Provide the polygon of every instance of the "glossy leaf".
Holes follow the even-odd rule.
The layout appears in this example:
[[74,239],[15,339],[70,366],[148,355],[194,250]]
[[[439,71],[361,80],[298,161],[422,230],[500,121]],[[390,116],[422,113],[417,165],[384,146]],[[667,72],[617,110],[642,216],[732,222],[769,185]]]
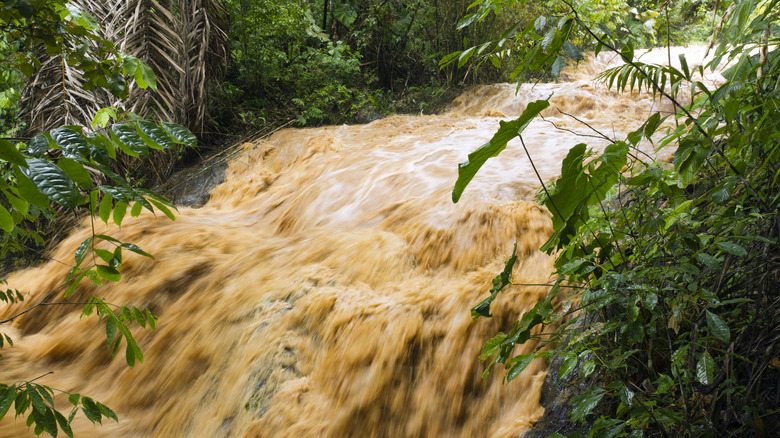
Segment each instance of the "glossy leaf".
[[29,177],[37,189],[49,199],[63,206],[70,208],[75,208],[81,200],[81,198],[73,182],[63,171],[52,163],[43,159],[33,158],[27,160],[28,167],[25,171],[25,175]]
[[177,143],[182,144],[189,147],[197,147],[197,139],[189,130],[182,126],[174,123],[162,122],[161,125],[170,136],[176,144]]

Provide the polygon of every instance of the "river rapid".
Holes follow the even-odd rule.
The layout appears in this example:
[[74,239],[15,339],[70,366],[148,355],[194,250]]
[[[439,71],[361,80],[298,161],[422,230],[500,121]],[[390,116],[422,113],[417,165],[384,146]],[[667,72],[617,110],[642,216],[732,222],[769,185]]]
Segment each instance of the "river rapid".
[[[114,409],[121,421],[94,426],[79,413],[73,426],[76,437],[517,437],[533,425],[545,410],[538,404],[546,365],[537,360],[511,384],[502,384],[504,372],[497,368],[483,381],[484,365],[476,360],[483,343],[497,331],[506,331],[547,292],[543,286],[511,286],[504,291],[493,307],[494,318],[472,321],[468,310],[486,295],[516,241],[520,258],[512,276],[515,283],[548,283],[553,259],[537,250],[552,231],[548,212],[532,201],[540,184],[519,142],[512,141],[499,157],[489,160],[456,205],[450,201],[459,161],[494,135],[500,120],[517,117],[528,102],[552,95],[550,107],[522,135],[542,179],[557,177],[561,161],[571,147],[584,141],[598,150],[606,141],[580,135],[594,133],[571,115],[612,138],[621,139],[655,111],[671,109],[646,95],[613,93],[590,79],[613,60],[604,56],[565,71],[566,82],[521,86],[502,84],[475,87],[461,95],[443,115],[391,116],[365,125],[283,130],[264,140],[245,144],[229,165],[225,182],[212,190],[210,201],[200,209],[180,208],[175,221],[145,213],[125,220],[121,229],[95,221],[96,231],[136,244],[156,259],[125,255],[122,281],[97,288],[86,279],[70,298],[81,302],[94,294],[112,303],[148,308],[159,317],[156,332],[132,327],[146,361],[128,369],[121,352],[113,362],[107,349],[104,329],[95,316],[80,319],[81,305],[42,307],[1,328],[13,338],[15,347],[2,350],[0,381],[28,380],[54,371],[35,382],[66,391],[86,394]],[[23,291],[25,303],[0,308],[2,318],[18,313],[64,283],[76,247],[92,233],[88,220],[50,253],[52,261],[8,276],[9,287]],[[11,412],[0,424],[0,437],[33,435]],[[56,403],[68,412],[67,395],[60,395]],[[652,55],[665,60],[666,52]]]

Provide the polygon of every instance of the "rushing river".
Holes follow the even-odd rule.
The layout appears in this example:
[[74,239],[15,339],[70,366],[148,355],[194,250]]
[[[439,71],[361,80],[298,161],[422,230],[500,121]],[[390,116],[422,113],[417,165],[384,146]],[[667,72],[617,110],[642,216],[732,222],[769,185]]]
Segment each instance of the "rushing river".
[[[159,317],[157,331],[133,330],[146,360],[130,370],[121,355],[111,362],[102,325],[93,317],[79,319],[81,305],[38,308],[2,329],[14,339],[15,347],[2,350],[0,381],[27,380],[52,372],[36,382],[91,396],[112,408],[121,420],[95,427],[79,414],[73,425],[76,437],[518,437],[544,413],[538,401],[546,367],[539,360],[511,384],[501,384],[505,373],[498,369],[482,380],[484,365],[476,360],[483,343],[498,330],[506,330],[547,291],[542,287],[509,287],[493,307],[494,318],[472,321],[468,310],[485,295],[515,241],[521,258],[512,277],[516,283],[546,283],[552,268],[551,258],[537,250],[551,232],[549,214],[532,200],[540,184],[519,142],[488,162],[455,206],[449,199],[459,163],[494,134],[500,120],[518,116],[528,102],[552,95],[551,107],[525,130],[524,140],[543,179],[554,178],[568,149],[582,141],[601,148],[605,142],[576,135],[593,133],[565,112],[618,139],[660,107],[647,96],[615,94],[589,81],[607,60],[603,58],[568,72],[568,83],[524,85],[516,96],[514,85],[481,86],[465,92],[444,115],[388,117],[366,125],[283,130],[263,141],[245,145],[228,167],[226,182],[215,188],[207,205],[199,209],[181,208],[175,222],[148,214],[126,219],[121,229],[96,222],[97,231],[134,243],[155,256],[155,260],[127,254],[121,283],[96,288],[86,279],[70,299],[83,300],[95,294],[112,303],[148,308]],[[5,318],[36,302],[63,283],[76,248],[92,231],[86,223],[51,252],[52,262],[9,276],[9,286],[25,292],[24,304],[0,309]],[[0,437],[30,436],[33,432],[11,414],[0,424]],[[68,410],[66,395],[57,404]]]

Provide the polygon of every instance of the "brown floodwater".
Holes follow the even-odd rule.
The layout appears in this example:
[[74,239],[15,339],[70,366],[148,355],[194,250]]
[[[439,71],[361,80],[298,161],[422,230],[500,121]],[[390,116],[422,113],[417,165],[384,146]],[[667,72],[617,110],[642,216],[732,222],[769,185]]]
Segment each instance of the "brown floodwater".
[[[229,166],[225,182],[212,190],[211,200],[201,209],[180,208],[175,221],[147,214],[126,219],[121,228],[95,222],[96,231],[136,244],[156,257],[152,260],[131,254],[125,256],[122,281],[97,288],[85,279],[70,299],[83,301],[94,294],[112,303],[151,309],[159,318],[156,332],[132,327],[146,361],[128,369],[121,354],[111,361],[103,327],[94,316],[80,319],[81,305],[42,307],[1,328],[13,338],[16,346],[2,350],[0,381],[29,380],[53,371],[37,381],[63,391],[85,393],[114,409],[121,420],[94,427],[80,413],[74,423],[76,437],[517,437],[544,413],[539,400],[546,364],[537,360],[515,381],[503,385],[504,372],[497,369],[483,380],[484,365],[476,360],[483,343],[498,330],[506,331],[547,292],[544,287],[514,286],[505,289],[493,307],[494,318],[471,321],[469,308],[483,298],[516,241],[520,258],[512,277],[516,283],[548,283],[553,261],[537,249],[552,232],[548,212],[532,201],[540,184],[519,142],[511,141],[506,151],[486,164],[456,206],[450,200],[459,162],[493,135],[500,120],[518,116],[528,102],[552,95],[551,107],[525,130],[524,140],[543,179],[557,177],[562,159],[577,142],[603,148],[605,141],[577,136],[593,133],[567,112],[613,138],[623,138],[655,110],[669,108],[645,95],[612,93],[589,79],[611,60],[603,56],[567,73],[568,82],[517,86],[504,84],[475,87],[461,95],[443,115],[392,116],[365,125],[283,130],[264,140],[245,145]],[[9,286],[24,292],[25,303],[0,309],[2,317],[12,316],[63,284],[77,245],[92,233],[88,220],[51,252],[51,262],[8,276]],[[0,424],[0,437],[30,436],[33,432],[10,414]],[[57,406],[68,409],[67,395],[60,395]]]

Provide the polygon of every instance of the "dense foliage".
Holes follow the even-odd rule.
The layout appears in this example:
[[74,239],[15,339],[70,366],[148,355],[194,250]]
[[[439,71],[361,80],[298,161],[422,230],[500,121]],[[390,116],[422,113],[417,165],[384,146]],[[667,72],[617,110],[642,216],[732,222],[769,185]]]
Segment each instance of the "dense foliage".
[[[545,28],[526,28],[527,39],[539,41],[538,50],[523,61],[533,69],[574,52],[565,45],[576,31],[590,36],[598,48],[618,52],[626,64],[603,73],[600,80],[621,91],[640,88],[674,102],[675,114],[654,113],[623,140],[611,142],[602,152],[591,151],[584,143],[573,147],[562,164],[560,179],[544,186],[539,196],[552,215],[554,233],[542,249],[556,256],[556,280],[547,298],[523,316],[510,333],[499,333],[485,345],[481,358],[507,367],[507,381],[516,377],[536,357],[561,355],[560,375],[594,381],[591,387],[571,400],[571,419],[580,425],[569,434],[597,437],[640,436],[771,436],[780,424],[778,392],[780,297],[778,292],[780,219],[780,114],[777,110],[780,99],[779,1],[745,0],[721,5],[722,26],[714,59],[704,66],[689,66],[681,55],[681,68],[644,64],[635,60],[632,42],[606,27],[591,27],[574,7],[558,19],[548,43],[542,37]],[[533,102],[519,119],[503,123],[497,135],[461,165],[452,200],[456,200],[484,161],[500,152],[510,138],[522,137],[522,130],[549,102]],[[473,317],[490,316],[490,306],[510,280],[514,257],[494,282],[491,295],[472,309]],[[641,141],[676,149],[672,163],[657,162],[635,151]],[[701,81],[705,69],[715,69],[728,62],[723,84],[712,90]],[[530,340],[538,343],[535,352],[515,357],[513,347]],[[478,1],[480,10],[494,1]]]
[[[122,155],[133,157],[148,156],[151,150],[172,150],[176,145],[195,146],[196,138],[189,130],[175,123],[146,121],[137,117],[118,123],[123,114],[115,108],[109,107],[96,111],[89,127],[73,125],[57,127],[29,138],[8,137],[0,139],[0,252],[6,261],[10,253],[22,251],[26,241],[43,242],[40,229],[35,226],[42,216],[52,220],[61,211],[86,212],[92,220],[112,221],[119,226],[129,210],[131,216],[138,216],[144,208],[173,218],[173,205],[162,196],[131,184],[125,177],[115,172],[117,161]],[[101,34],[95,18],[72,4],[57,0],[35,1],[20,0],[0,6],[0,50],[3,64],[10,67],[2,82],[4,101],[0,101],[5,116],[16,117],[14,101],[21,97],[16,89],[23,76],[34,76],[56,57],[62,74],[73,69],[80,77],[76,82],[82,95],[88,90],[99,89],[120,99],[128,95],[130,80],[139,88],[155,90],[157,81],[151,67],[137,57],[124,53]],[[29,312],[42,310],[47,306],[84,305],[82,316],[97,314],[99,322],[105,325],[109,355],[115,356],[124,341],[126,362],[130,367],[143,360],[143,355],[127,324],[135,324],[154,329],[156,319],[151,313],[132,306],[114,305],[94,296],[83,302],[67,301],[82,279],[87,278],[98,286],[106,282],[120,281],[123,256],[128,251],[147,257],[153,257],[135,245],[107,235],[94,234],[90,235],[75,252],[73,267],[61,286],[17,314],[0,321],[0,325],[8,324]],[[72,438],[71,422],[80,410],[90,422],[99,423],[105,418],[118,420],[111,409],[87,396],[68,394],[71,409],[67,418],[55,405],[55,389],[34,382],[44,376],[30,376],[30,380],[0,383],[0,420],[13,408],[16,416],[26,416],[26,423],[38,436],[44,432],[54,437],[61,431]],[[0,290],[0,300],[9,304],[23,302],[25,295],[18,290]],[[13,346],[13,339],[0,332],[0,348]],[[4,126],[4,135],[16,133],[20,128],[15,122],[12,127]],[[44,57],[32,56],[39,47],[48,54]]]

